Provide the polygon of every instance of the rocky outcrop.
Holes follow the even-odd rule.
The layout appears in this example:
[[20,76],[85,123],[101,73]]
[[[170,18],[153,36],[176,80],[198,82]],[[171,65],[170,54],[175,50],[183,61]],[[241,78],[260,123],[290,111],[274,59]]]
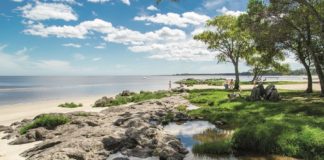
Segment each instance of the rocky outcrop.
[[107,105],[111,103],[113,100],[113,98],[111,97],[109,98],[105,96],[95,102],[94,105],[94,107],[107,107]]
[[[176,137],[166,134],[163,130],[161,124],[167,117],[175,121],[187,120],[191,119],[184,114],[179,112],[175,108],[181,104],[187,104],[187,101],[179,96],[175,96],[157,100],[153,100],[127,106],[110,107],[99,113],[75,112],[64,114],[70,118],[69,123],[62,125],[50,130],[42,127],[31,129],[23,136],[18,133],[21,126],[25,125],[31,121],[16,123],[17,126],[11,134],[17,137],[10,144],[19,144],[37,141],[42,141],[34,147],[20,154],[30,160],[72,159],[83,160],[91,159],[106,160],[111,154],[120,153],[125,156],[130,157],[146,158],[151,157],[158,157],[161,159],[179,160],[183,159],[188,151],[182,145]],[[118,157],[114,159],[128,159],[124,157]],[[156,120],[156,124],[151,122]],[[172,111],[172,116],[169,115]]]
[[253,88],[251,92],[251,94],[248,99],[252,101],[258,101],[264,99],[264,100],[275,101],[279,101],[280,99],[280,97],[278,91],[275,86],[276,85],[271,84],[266,87],[266,89],[264,89],[263,84],[259,84],[259,85]]

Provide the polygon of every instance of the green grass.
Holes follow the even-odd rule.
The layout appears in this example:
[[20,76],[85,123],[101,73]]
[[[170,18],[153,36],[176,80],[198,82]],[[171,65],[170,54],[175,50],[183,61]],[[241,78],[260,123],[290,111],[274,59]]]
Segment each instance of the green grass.
[[[194,79],[188,78],[190,79],[185,79],[175,82],[178,84],[182,83],[183,84],[187,86],[202,85],[219,86],[223,86],[224,84],[225,79],[204,79],[206,80],[200,79]],[[263,83],[266,84],[282,85],[289,84],[303,84],[308,82],[291,81],[267,81]],[[243,85],[248,85],[253,84],[249,81],[241,81],[240,84]]]
[[46,114],[37,118],[30,123],[27,124],[20,128],[19,132],[20,134],[24,134],[28,132],[28,130],[35,128],[42,127],[46,128],[47,129],[53,129],[60,125],[64,124],[69,122],[70,120],[69,118],[63,115],[56,115],[50,114]]
[[[305,94],[300,91],[289,91],[279,90],[282,100],[278,102],[270,102],[266,101],[250,102],[245,100],[244,96],[248,96],[251,92],[247,91],[241,92],[243,98],[232,101],[228,100],[227,94],[232,92],[218,90],[192,90],[187,98],[193,103],[201,107],[200,109],[187,112],[190,116],[203,117],[213,123],[220,120],[227,124],[220,127],[234,129],[236,130],[231,141],[231,148],[238,154],[250,153],[259,154],[275,154],[307,159],[324,159],[324,99],[316,97],[319,93],[309,94]],[[218,152],[222,152],[222,146]],[[213,100],[213,105],[210,104]],[[211,146],[213,144],[207,144]]]
[[78,104],[71,102],[72,103],[67,103],[66,101],[66,103],[58,105],[58,107],[67,108],[76,108],[84,106],[80,103]]
[[180,105],[176,107],[177,110],[181,112],[186,112],[188,106],[186,105]]
[[221,155],[226,155],[231,154],[232,150],[231,149],[231,144],[230,140],[226,140],[222,141],[208,142],[194,145],[192,149],[192,152],[199,155],[199,154],[216,155],[214,154]]
[[172,92],[166,91],[157,91],[153,92],[147,91],[142,91],[139,93],[134,93],[129,96],[124,96],[118,95],[114,98],[111,100],[106,102],[105,104],[101,104],[97,106],[96,105],[93,107],[105,107],[116,106],[125,104],[133,102],[135,103],[147,100],[154,99],[159,99],[172,95]]

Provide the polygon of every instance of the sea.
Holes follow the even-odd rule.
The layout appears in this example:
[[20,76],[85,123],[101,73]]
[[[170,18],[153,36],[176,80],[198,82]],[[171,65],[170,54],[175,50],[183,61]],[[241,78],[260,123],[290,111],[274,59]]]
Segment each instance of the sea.
[[[98,96],[110,95],[119,93],[124,90],[128,90],[136,92],[143,90],[165,90],[169,88],[169,81],[171,81],[174,88],[175,84],[173,83],[181,79],[192,78],[202,79],[217,78],[234,79],[234,76],[220,75],[187,75],[185,76],[0,76],[0,106],[4,105],[21,103],[48,100],[71,98],[77,97]],[[266,80],[281,81],[303,81],[305,76],[265,76]],[[250,76],[240,76],[241,81],[247,81],[253,78]]]

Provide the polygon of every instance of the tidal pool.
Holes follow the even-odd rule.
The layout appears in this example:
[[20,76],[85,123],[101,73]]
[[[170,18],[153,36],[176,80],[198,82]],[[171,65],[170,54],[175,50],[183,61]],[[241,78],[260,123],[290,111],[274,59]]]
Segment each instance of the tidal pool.
[[182,123],[177,123],[173,122],[165,126],[164,125],[164,130],[169,134],[173,135],[180,139],[182,143],[189,151],[184,160],[270,160],[268,159],[275,160],[293,160],[295,159],[290,157],[274,156],[273,155],[267,156],[257,156],[251,155],[239,157],[236,157],[232,154],[225,155],[207,154],[195,154],[192,150],[195,145],[199,145],[204,143],[222,141],[230,138],[234,132],[233,130],[226,130],[220,129],[215,126],[207,121],[189,121]]

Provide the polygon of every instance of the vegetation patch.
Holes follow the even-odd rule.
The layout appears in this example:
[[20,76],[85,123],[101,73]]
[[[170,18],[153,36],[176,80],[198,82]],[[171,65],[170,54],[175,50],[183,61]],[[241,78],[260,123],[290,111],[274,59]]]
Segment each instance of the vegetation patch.
[[[219,86],[223,86],[225,81],[226,80],[221,78],[217,79],[197,79],[187,78],[189,79],[185,79],[175,82],[178,84],[182,84],[187,86],[202,85]],[[303,84],[307,82],[297,81],[265,81],[267,82],[262,82],[267,85],[270,84],[278,85],[293,84]],[[250,81],[241,81],[240,84],[243,85],[249,85],[254,84]]]
[[[257,154],[275,154],[307,159],[322,159],[324,155],[324,99],[313,96],[319,93],[305,95],[299,91],[289,91],[279,90],[282,100],[278,102],[260,101],[254,102],[250,102],[242,98],[232,101],[228,100],[227,95],[231,91],[215,90],[192,90],[187,98],[196,105],[202,107],[196,110],[188,111],[188,114],[195,117],[202,117],[208,120],[212,123],[216,123],[221,120],[225,125],[217,127],[235,129],[235,132],[229,143],[223,145],[228,146],[237,154],[244,154],[248,153]],[[209,151],[210,146],[215,145],[214,148],[221,144],[208,144],[202,147],[197,147],[196,152],[204,152],[202,148],[208,148],[205,150]],[[251,93],[243,90],[240,94],[244,97]],[[223,149],[217,149],[212,153],[220,153]],[[213,105],[209,102],[213,100]]]
[[71,119],[66,116],[62,115],[50,114],[45,114],[33,120],[32,122],[25,125],[19,130],[20,134],[24,134],[28,132],[27,131],[34,128],[43,127],[47,129],[55,129],[57,126],[68,123],[70,120]]
[[180,105],[176,107],[177,110],[181,112],[186,112],[188,106],[186,105]]
[[77,104],[73,102],[70,103],[66,102],[66,103],[58,105],[58,107],[67,108],[76,108],[84,106],[82,105],[84,104],[78,103],[80,104]]
[[111,98],[103,97],[103,98],[96,101],[94,107],[105,107],[116,106],[125,104],[133,102],[135,103],[147,100],[154,99],[160,99],[169,96],[170,96],[174,93],[167,91],[157,91],[153,92],[147,91],[142,91],[139,93],[135,93],[131,92],[131,94],[120,94],[113,98]]

